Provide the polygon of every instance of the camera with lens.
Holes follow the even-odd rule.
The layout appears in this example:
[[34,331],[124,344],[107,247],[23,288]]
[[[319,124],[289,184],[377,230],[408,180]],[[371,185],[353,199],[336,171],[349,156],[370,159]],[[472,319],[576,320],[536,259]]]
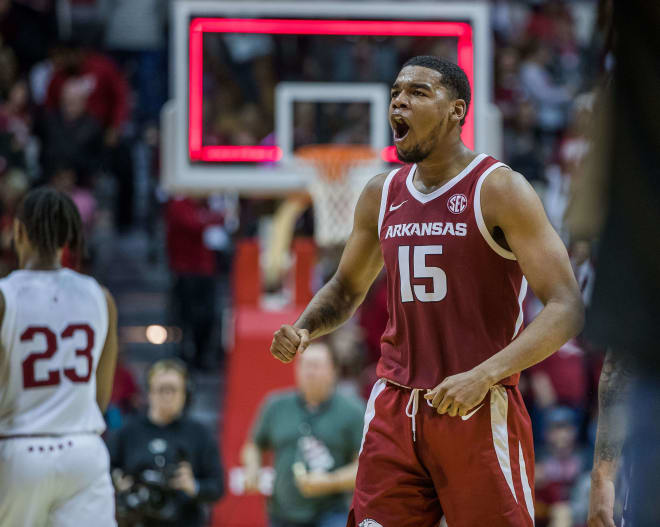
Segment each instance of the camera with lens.
[[116,494],[116,505],[118,518],[131,522],[144,522],[148,525],[174,522],[178,519],[184,499],[180,491],[173,489],[170,485],[170,481],[174,476],[182,457],[178,455],[176,462],[168,461],[164,455],[155,455],[152,464],[132,474],[125,474],[131,482],[129,487],[124,490],[118,490]]

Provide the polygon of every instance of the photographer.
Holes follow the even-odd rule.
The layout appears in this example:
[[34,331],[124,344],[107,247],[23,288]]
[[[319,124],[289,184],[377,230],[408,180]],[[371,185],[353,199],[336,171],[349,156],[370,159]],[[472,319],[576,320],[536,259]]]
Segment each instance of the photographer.
[[148,395],[149,405],[147,414],[139,417],[122,428],[109,441],[113,477],[117,490],[117,513],[121,525],[133,526],[186,527],[202,527],[205,523],[205,512],[203,504],[218,500],[223,495],[223,474],[217,445],[211,434],[200,424],[186,417],[184,411],[187,395],[187,371],[181,361],[169,359],[156,362],[148,371]]

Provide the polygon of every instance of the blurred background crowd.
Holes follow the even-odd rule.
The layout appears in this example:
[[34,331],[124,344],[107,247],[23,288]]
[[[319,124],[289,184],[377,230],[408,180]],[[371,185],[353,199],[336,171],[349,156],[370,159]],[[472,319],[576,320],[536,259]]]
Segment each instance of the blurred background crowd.
[[[231,193],[199,197],[168,195],[159,183],[159,114],[168,94],[169,1],[159,0],[0,0],[0,276],[17,266],[11,248],[11,219],[19,201],[32,186],[50,184],[68,193],[81,210],[88,247],[82,262],[68,261],[108,285],[118,301],[122,350],[108,422],[111,436],[144,412],[148,393],[146,370],[155,360],[175,355],[186,363],[192,380],[187,411],[215,434],[222,425],[225,358],[231,347],[232,292],[230,286],[234,249],[242,239],[259,236],[275,209],[278,200],[244,198]],[[541,195],[550,219],[569,247],[572,263],[588,304],[595,264],[589,244],[568,239],[562,222],[572,181],[580,177],[580,165],[590,146],[585,134],[593,113],[593,91],[600,73],[607,70],[609,57],[603,52],[607,32],[602,5],[595,1],[530,0],[492,1],[491,22],[494,44],[494,100],[503,118],[503,161],[526,176]],[[204,141],[213,144],[273,144],[274,87],[281,79],[325,81],[367,80],[390,83],[405,59],[420,53],[456,57],[452,41],[422,42],[407,38],[349,39],[331,48],[321,39],[273,39],[266,35],[241,38],[228,35],[205,42],[205,71]],[[566,344],[558,353],[523,374],[521,385],[533,421],[537,454],[537,526],[585,526],[601,352],[579,337]],[[329,341],[338,359],[339,389],[354,398],[364,398],[373,384],[381,334],[387,318],[385,282],[379,278],[356,317]],[[367,105],[298,105],[296,109],[296,147],[313,142],[361,143],[367,135]],[[309,212],[297,223],[296,234],[311,236],[314,228]],[[530,292],[525,304],[526,321],[530,322],[541,307]]]

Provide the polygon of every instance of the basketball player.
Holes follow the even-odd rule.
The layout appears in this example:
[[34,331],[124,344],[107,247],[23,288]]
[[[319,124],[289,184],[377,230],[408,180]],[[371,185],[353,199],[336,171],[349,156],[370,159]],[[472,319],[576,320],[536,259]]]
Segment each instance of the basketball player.
[[81,220],[76,206],[67,195],[50,188],[40,188],[30,192],[20,206],[13,227],[14,241],[20,269],[0,281],[0,521],[3,527],[79,526],[115,527],[113,490],[109,474],[109,455],[100,434],[105,428],[102,412],[109,402],[117,353],[116,310],[112,296],[93,279],[59,266],[63,247],[78,250],[81,244]]
[[[369,181],[356,207],[353,229],[335,275],[315,296],[295,324],[282,326],[274,335],[270,353],[286,364],[314,338],[334,330],[355,312],[384,263],[387,272],[389,321],[383,335],[377,380],[368,403],[354,499],[347,525],[366,527],[436,527],[444,514],[450,527],[533,526],[534,456],[530,421],[517,386],[520,371],[546,358],[582,328],[584,310],[565,247],[547,219],[540,201],[524,177],[487,155],[471,152],[459,139],[471,97],[465,73],[452,62],[421,55],[406,62],[392,87],[389,117],[399,158],[407,164]],[[528,284],[545,306],[533,323],[523,330],[522,304]]]

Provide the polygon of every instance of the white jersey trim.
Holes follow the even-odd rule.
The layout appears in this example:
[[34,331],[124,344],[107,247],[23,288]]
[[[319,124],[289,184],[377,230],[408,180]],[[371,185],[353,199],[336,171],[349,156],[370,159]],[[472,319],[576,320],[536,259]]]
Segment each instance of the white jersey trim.
[[519,441],[519,466],[521,479],[526,507],[534,526],[535,523],[535,514],[531,488],[527,475],[526,469],[526,465],[521,443]]
[[507,167],[504,163],[498,162],[487,169],[479,178],[476,186],[474,198],[474,212],[476,221],[479,229],[484,239],[494,252],[506,259],[511,260],[515,260],[517,259],[514,253],[505,249],[494,240],[487,227],[483,218],[481,207],[481,188],[487,176],[497,169],[503,167]]
[[377,398],[384,390],[387,384],[387,379],[379,379],[374,385],[370,395],[365,413],[362,439],[359,452],[359,456],[362,451],[367,433],[371,422],[375,416],[375,403]]
[[514,487],[509,448],[509,436],[507,424],[508,404],[508,396],[505,388],[499,384],[490,388],[490,396],[491,424],[493,445],[501,471],[517,504],[518,501]]
[[378,223],[378,237],[380,238],[381,231],[385,213],[386,211],[389,188],[391,181],[396,173],[401,169],[399,168],[394,168],[388,175],[385,180],[383,184],[381,195],[381,199]]
[[462,171],[439,188],[428,194],[423,193],[416,189],[413,183],[413,178],[416,171],[417,165],[415,164],[408,175],[406,181],[407,188],[411,195],[418,201],[424,204],[429,202],[440,196],[449,190],[457,184],[464,178],[480,163],[488,156],[482,153],[476,156]]
[[512,340],[516,337],[522,325],[524,316],[523,308],[523,304],[527,291],[528,283],[524,275],[521,281],[520,293],[518,297],[519,313],[516,322],[513,335]]

